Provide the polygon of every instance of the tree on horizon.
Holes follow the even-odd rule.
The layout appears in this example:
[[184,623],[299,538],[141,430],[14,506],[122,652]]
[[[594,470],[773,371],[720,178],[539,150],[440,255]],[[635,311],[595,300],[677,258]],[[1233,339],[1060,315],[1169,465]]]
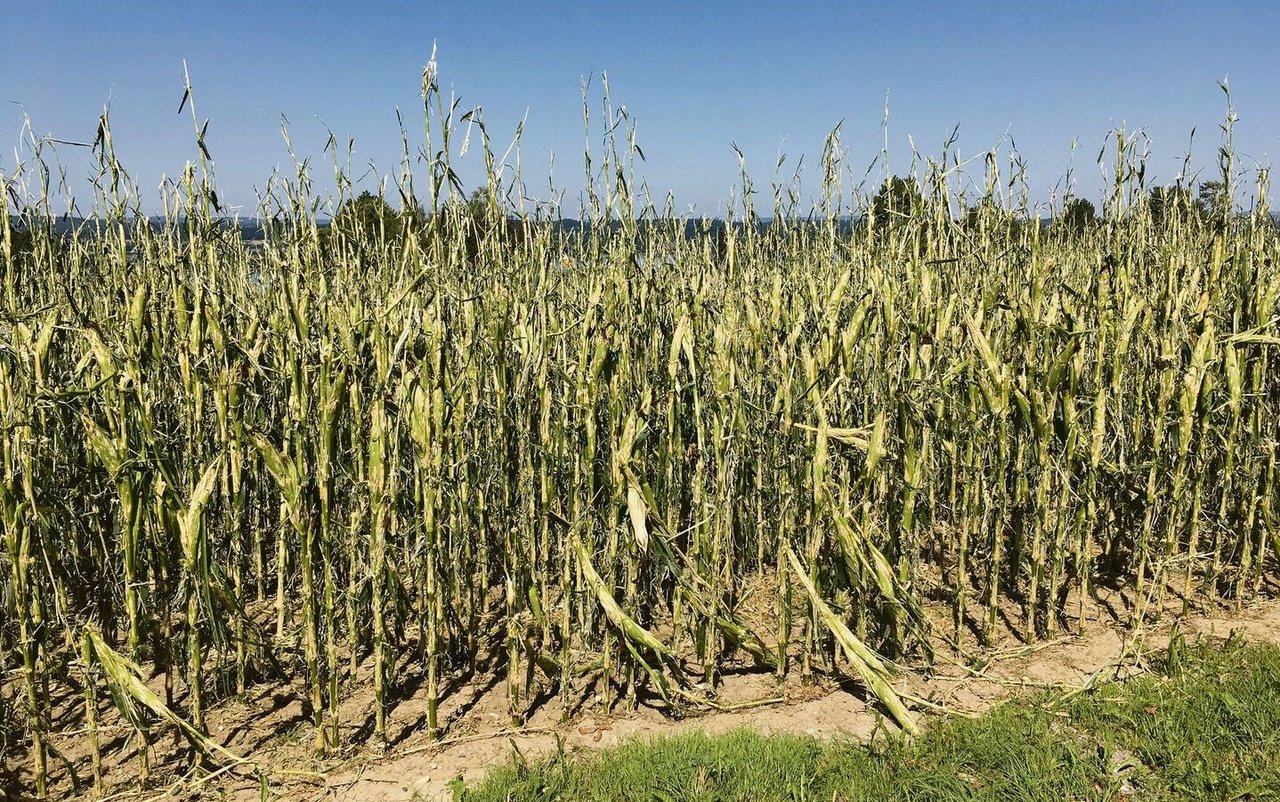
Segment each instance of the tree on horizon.
[[1099,221],[1095,205],[1087,199],[1076,197],[1069,200],[1064,206],[1063,211],[1057,222],[1064,230],[1073,235],[1082,233],[1095,225]]

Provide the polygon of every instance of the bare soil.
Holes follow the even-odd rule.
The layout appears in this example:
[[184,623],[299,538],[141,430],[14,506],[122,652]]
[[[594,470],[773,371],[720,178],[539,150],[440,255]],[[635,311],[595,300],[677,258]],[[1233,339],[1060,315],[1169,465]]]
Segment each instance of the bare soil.
[[[491,767],[509,760],[514,750],[533,761],[563,749],[570,753],[612,747],[629,740],[700,730],[711,735],[745,727],[761,732],[868,739],[877,728],[892,728],[856,681],[816,669],[810,685],[793,678],[780,684],[771,672],[745,668],[722,674],[715,697],[721,709],[674,717],[659,700],[640,698],[632,709],[616,698],[607,714],[597,688],[589,684],[579,689],[567,723],[558,697],[537,700],[523,728],[511,726],[505,679],[494,674],[460,679],[447,686],[440,710],[445,736],[434,743],[427,737],[425,705],[411,673],[401,685],[405,693],[388,713],[388,748],[372,750],[372,694],[366,681],[342,703],[344,753],[327,760],[312,758],[312,729],[300,703],[306,694],[301,685],[257,686],[248,699],[221,701],[207,715],[211,736],[265,772],[274,799],[376,802],[451,799],[453,782],[474,783]],[[939,715],[973,715],[1018,692],[1041,689],[1071,694],[1095,682],[1144,671],[1144,655],[1167,644],[1172,634],[1224,638],[1233,631],[1250,640],[1280,640],[1280,603],[1272,592],[1242,607],[1210,606],[1183,614],[1183,599],[1170,594],[1157,621],[1141,627],[1129,626],[1133,601],[1125,590],[1102,590],[1083,607],[1085,630],[1026,645],[1017,627],[1015,610],[1006,611],[998,640],[987,647],[939,645],[932,665],[905,666],[896,684],[923,723]],[[100,732],[110,800],[167,798],[259,800],[260,786],[243,766],[203,776],[173,773],[192,762],[186,743],[167,733],[152,746],[152,779],[138,783],[136,747],[128,730],[107,713]],[[49,762],[62,793],[72,797],[67,766],[74,765],[82,783],[89,785],[86,730],[73,724],[51,742],[60,755]],[[69,690],[52,719],[78,723],[83,697]],[[26,766],[6,766],[7,787],[22,788]],[[949,615],[939,609],[938,632],[950,630]],[[1078,619],[1063,622],[1072,633],[1080,631]]]
[[[877,728],[893,727],[866,698],[857,682],[821,680],[807,688],[794,681],[779,685],[772,675],[753,672],[725,676],[718,698],[724,706],[751,705],[738,711],[715,711],[677,721],[644,707],[631,714],[606,717],[588,711],[565,727],[558,724],[557,712],[550,709],[530,722],[531,731],[516,734],[502,724],[505,698],[500,691],[470,713],[483,722],[472,735],[431,747],[409,747],[331,773],[315,797],[356,802],[392,802],[450,799],[450,781],[457,777],[468,783],[476,782],[491,767],[509,760],[514,748],[529,760],[555,753],[561,738],[567,752],[613,747],[625,741],[697,730],[713,735],[745,727],[767,734],[782,733],[867,740]],[[994,647],[970,656],[947,649],[938,650],[932,670],[917,666],[904,672],[896,687],[949,712],[918,713],[926,721],[930,715],[978,713],[1022,690],[1057,689],[1066,694],[1083,688],[1087,683],[1142,672],[1144,654],[1167,645],[1171,634],[1224,638],[1234,631],[1248,639],[1280,640],[1280,601],[1264,599],[1241,609],[1220,609],[1162,617],[1163,621],[1140,630],[1096,622],[1082,635],[1070,635],[1027,646],[1010,632]],[[1119,592],[1111,600],[1127,607]]]

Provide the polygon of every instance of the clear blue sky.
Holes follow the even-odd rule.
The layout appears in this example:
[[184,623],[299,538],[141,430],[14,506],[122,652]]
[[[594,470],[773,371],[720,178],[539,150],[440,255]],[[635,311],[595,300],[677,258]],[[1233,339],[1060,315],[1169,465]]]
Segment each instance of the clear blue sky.
[[[607,70],[616,105],[625,104],[638,123],[638,142],[648,158],[643,173],[655,195],[673,189],[682,210],[719,214],[738,171],[730,141],[742,147],[764,202],[779,150],[789,153],[788,168],[804,153],[806,187],[816,190],[818,158],[826,131],[843,118],[843,140],[859,173],[882,147],[881,122],[887,92],[890,106],[889,137],[895,170],[907,168],[911,137],[920,151],[933,155],[956,124],[963,156],[983,152],[1009,132],[1029,164],[1034,200],[1044,201],[1066,170],[1073,138],[1081,143],[1074,159],[1080,194],[1096,198],[1101,183],[1095,160],[1107,131],[1122,123],[1148,131],[1156,179],[1169,181],[1179,168],[1194,126],[1196,166],[1212,169],[1225,104],[1215,81],[1229,75],[1239,119],[1236,144],[1247,165],[1280,152],[1279,2],[870,3],[652,2],[304,2],[0,0],[0,102],[0,119],[0,170],[13,170],[24,108],[37,134],[91,141],[102,106],[110,99],[117,151],[153,208],[160,174],[176,175],[197,154],[189,118],[175,114],[182,91],[181,60],[188,60],[200,115],[211,118],[208,137],[224,202],[250,207],[273,168],[290,164],[278,128],[286,113],[299,156],[311,157],[319,189],[328,189],[324,126],[355,139],[358,170],[395,171],[400,147],[394,111],[401,108],[415,136],[420,136],[420,76],[435,41],[442,83],[458,92],[465,106],[481,105],[500,150],[527,112],[522,154],[529,194],[545,197],[550,156],[555,153],[555,179],[572,207],[582,182],[581,79]],[[76,182],[90,171],[84,151],[60,149],[69,174]],[[481,165],[475,148],[462,175],[474,182]]]

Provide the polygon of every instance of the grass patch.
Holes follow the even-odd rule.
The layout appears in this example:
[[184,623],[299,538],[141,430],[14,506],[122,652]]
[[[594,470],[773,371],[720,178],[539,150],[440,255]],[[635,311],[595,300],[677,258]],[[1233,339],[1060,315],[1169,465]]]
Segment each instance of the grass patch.
[[1223,647],[1201,643],[1188,645],[1176,638],[1155,671],[1125,683],[1112,683],[1068,706],[1073,722],[1111,750],[1115,760],[1132,766],[1132,782],[1142,800],[1195,800],[1280,799],[1280,648],[1274,645],[1244,646],[1232,638]]
[[721,736],[690,734],[638,742],[598,753],[571,755],[562,750],[552,758],[531,764],[517,755],[474,788],[458,791],[465,802],[517,802],[524,800],[681,802],[917,801],[1197,800],[1280,799],[1280,650],[1274,645],[1245,646],[1239,642],[1186,644],[1178,639],[1145,676],[1125,682],[1108,683],[1064,702],[1047,695],[1011,701],[974,720],[938,721],[916,740],[881,734],[868,743],[797,736],[764,736],[746,729]]

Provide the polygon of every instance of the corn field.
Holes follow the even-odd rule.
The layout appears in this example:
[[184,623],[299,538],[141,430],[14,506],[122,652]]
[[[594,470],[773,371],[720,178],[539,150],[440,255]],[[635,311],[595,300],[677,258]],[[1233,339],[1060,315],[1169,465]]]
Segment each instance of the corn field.
[[[516,727],[542,694],[569,712],[576,686],[595,680],[608,707],[656,696],[672,710],[715,708],[719,672],[746,663],[784,679],[833,672],[857,678],[906,732],[915,732],[911,699],[894,691],[895,664],[995,638],[1007,613],[1027,643],[1088,627],[1085,605],[1101,582],[1132,587],[1135,621],[1165,608],[1166,593],[1197,603],[1244,603],[1275,578],[1280,334],[1280,236],[1265,204],[1267,173],[1237,167],[1224,125],[1223,181],[1260,199],[1252,209],[1156,217],[1143,201],[1146,151],[1139,135],[1115,133],[1100,160],[1112,178],[1100,221],[1074,231],[1031,215],[1017,170],[993,156],[971,184],[952,153],[914,161],[910,203],[878,207],[854,185],[836,132],[828,140],[814,212],[800,212],[798,185],[775,180],[770,216],[745,171],[729,225],[695,227],[636,183],[634,128],[621,110],[583,106],[587,127],[602,126],[601,146],[587,152],[581,228],[558,226],[559,206],[525,207],[521,174],[496,156],[478,114],[459,116],[429,70],[424,79],[424,146],[390,190],[423,218],[348,233],[326,228],[307,162],[267,185],[265,244],[253,249],[222,221],[203,126],[188,95],[200,157],[161,188],[162,222],[142,217],[143,196],[115,158],[107,116],[98,130],[95,215],[71,237],[53,232],[56,173],[42,154],[1,180],[0,447],[0,755],[46,797],[64,772],[54,756],[71,737],[92,743],[79,772],[102,783],[104,716],[129,727],[123,748],[143,779],[151,772],[149,744],[175,729],[205,766],[235,762],[205,729],[206,711],[260,683],[298,682],[319,758],[344,749],[338,702],[371,675],[375,744],[410,666],[425,673],[428,737],[448,732],[438,706],[451,676],[484,669],[501,675]],[[452,164],[476,132],[489,177],[477,203],[465,204]],[[51,719],[52,698],[83,697],[75,722]],[[352,180],[334,157],[340,201]]]

